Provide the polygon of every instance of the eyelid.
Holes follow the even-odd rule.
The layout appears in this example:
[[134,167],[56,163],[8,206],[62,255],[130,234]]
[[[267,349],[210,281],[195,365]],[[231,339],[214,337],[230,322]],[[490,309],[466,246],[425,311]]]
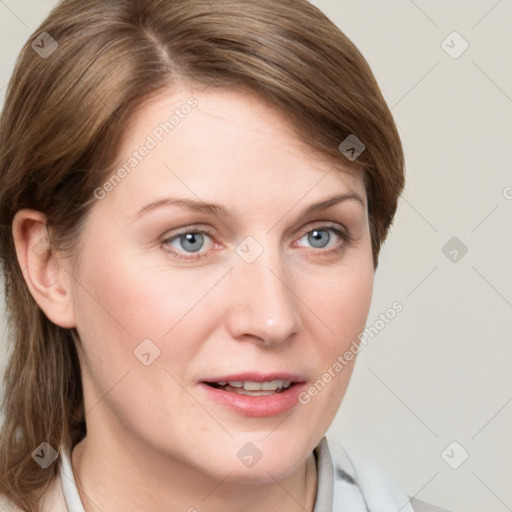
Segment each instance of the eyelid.
[[213,240],[215,240],[211,227],[204,224],[192,224],[179,228],[175,228],[178,230],[170,230],[165,233],[161,238],[163,243],[168,242],[177,238],[183,235],[190,234],[188,233],[204,234],[208,236]]
[[317,230],[331,230],[335,232],[348,243],[354,241],[355,237],[350,230],[343,225],[332,221],[316,221],[309,224],[301,230],[302,234],[298,237],[301,238],[312,231]]

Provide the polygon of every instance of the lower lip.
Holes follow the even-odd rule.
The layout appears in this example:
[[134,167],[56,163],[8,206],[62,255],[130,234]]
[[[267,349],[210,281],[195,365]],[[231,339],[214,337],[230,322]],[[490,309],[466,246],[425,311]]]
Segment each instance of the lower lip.
[[278,415],[290,410],[293,406],[297,404],[299,395],[306,385],[305,383],[295,383],[289,388],[279,393],[271,395],[253,396],[245,395],[234,392],[218,389],[201,382],[199,385],[207,394],[209,398],[214,400],[232,410],[242,415],[256,417],[269,417]]

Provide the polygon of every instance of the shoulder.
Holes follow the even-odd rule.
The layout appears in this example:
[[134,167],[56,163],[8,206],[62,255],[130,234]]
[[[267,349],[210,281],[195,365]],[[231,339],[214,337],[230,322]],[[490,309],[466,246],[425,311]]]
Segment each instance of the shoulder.
[[410,498],[410,502],[413,508],[413,512],[448,512],[447,510],[414,498]]
[[448,511],[412,497],[403,489],[374,461],[353,447],[342,446],[329,440],[329,449],[332,459],[334,481],[333,498],[333,512],[346,510],[347,500],[349,498],[352,510],[365,510],[383,512],[401,510],[401,512],[448,512]]

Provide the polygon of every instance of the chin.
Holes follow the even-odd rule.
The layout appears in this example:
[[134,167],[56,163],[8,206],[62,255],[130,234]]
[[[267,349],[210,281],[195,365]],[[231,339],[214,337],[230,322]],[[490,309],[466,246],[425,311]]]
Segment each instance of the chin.
[[243,440],[232,443],[232,448],[227,448],[227,456],[219,455],[218,463],[223,466],[224,476],[230,472],[229,481],[237,480],[241,483],[267,483],[285,478],[293,472],[300,464],[304,462],[311,453],[306,446],[302,447],[293,441],[293,436],[289,436],[289,444],[285,444],[279,439],[272,440],[256,439],[254,442]]
[[226,464],[221,478],[224,479],[228,473],[229,475],[228,481],[232,483],[247,484],[262,484],[275,483],[276,480],[281,480],[287,477],[296,469],[297,461],[289,461],[280,457],[279,460],[271,460],[264,462],[262,459],[250,468],[245,467],[241,464]]

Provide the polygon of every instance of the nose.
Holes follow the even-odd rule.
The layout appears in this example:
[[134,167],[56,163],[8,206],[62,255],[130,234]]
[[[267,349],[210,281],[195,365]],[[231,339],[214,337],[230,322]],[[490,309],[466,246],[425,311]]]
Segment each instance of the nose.
[[251,339],[268,346],[274,346],[286,341],[301,328],[301,319],[297,306],[300,302],[294,290],[294,286],[289,277],[290,273],[281,262],[278,255],[272,256],[267,250],[255,261],[251,263],[238,260],[230,274],[229,292],[231,296],[228,318],[228,328],[235,339]]

